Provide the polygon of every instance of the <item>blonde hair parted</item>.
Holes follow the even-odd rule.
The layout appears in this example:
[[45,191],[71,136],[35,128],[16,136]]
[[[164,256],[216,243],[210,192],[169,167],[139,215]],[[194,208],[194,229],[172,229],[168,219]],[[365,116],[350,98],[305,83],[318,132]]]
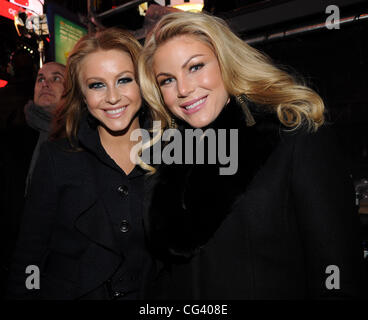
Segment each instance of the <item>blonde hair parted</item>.
[[87,108],[85,103],[83,94],[80,85],[80,77],[82,61],[87,56],[92,53],[103,50],[110,50],[114,49],[123,51],[129,54],[132,60],[135,70],[135,78],[138,83],[138,58],[142,47],[138,41],[129,32],[116,28],[109,28],[91,35],[85,35],[76,43],[68,58],[66,66],[66,70],[65,89],[63,97],[63,101],[56,111],[55,118],[51,135],[52,139],[67,137],[73,147],[76,147],[75,144],[77,132],[82,113]]
[[273,65],[269,58],[257,50],[251,47],[232,32],[223,19],[202,13],[180,12],[174,12],[166,15],[160,20],[147,38],[139,60],[140,86],[145,99],[163,122],[163,128],[170,125],[171,117],[166,108],[157,81],[153,72],[153,63],[154,55],[158,47],[176,36],[185,35],[193,36],[210,46],[217,57],[225,87],[229,95],[236,96],[244,94],[252,101],[274,111],[283,125],[290,128],[296,128],[305,123],[309,129],[316,131],[324,122],[324,103],[317,93],[303,84],[299,83],[289,74]]

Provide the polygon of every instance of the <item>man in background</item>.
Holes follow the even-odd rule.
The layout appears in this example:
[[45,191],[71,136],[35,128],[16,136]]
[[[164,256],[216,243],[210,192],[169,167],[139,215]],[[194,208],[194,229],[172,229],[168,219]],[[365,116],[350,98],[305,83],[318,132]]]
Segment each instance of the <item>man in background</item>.
[[34,149],[27,176],[26,181],[26,193],[29,186],[35,165],[38,157],[41,144],[47,140],[49,135],[53,112],[61,100],[64,89],[64,84],[65,66],[56,62],[48,62],[39,71],[37,75],[34,91],[34,97],[33,101],[30,101],[25,105],[24,110],[26,121],[30,127],[39,132],[39,135],[37,143]]
[[41,144],[48,139],[54,110],[61,101],[64,89],[65,66],[55,62],[50,62],[45,64],[38,72],[34,88],[33,100],[28,101],[24,107],[14,107],[12,114],[8,119],[6,129],[1,137],[1,147],[3,154],[0,163],[0,218],[4,225],[3,231],[0,235],[1,252],[0,253],[1,268],[0,287],[0,296],[3,296],[7,279],[8,269],[17,238],[24,205],[25,197],[28,188],[31,182],[32,174],[38,157]]

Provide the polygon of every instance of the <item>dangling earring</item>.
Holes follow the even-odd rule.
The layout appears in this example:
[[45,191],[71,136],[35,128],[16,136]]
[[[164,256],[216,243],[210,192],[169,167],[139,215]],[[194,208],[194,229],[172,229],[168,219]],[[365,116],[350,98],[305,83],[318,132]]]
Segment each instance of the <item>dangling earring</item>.
[[252,126],[256,124],[255,120],[250,111],[247,105],[247,99],[245,94],[242,94],[235,97],[237,102],[242,108],[243,112],[244,111],[246,118],[246,125],[248,126]]
[[177,126],[174,118],[172,116],[170,123],[170,128],[173,129],[177,128]]

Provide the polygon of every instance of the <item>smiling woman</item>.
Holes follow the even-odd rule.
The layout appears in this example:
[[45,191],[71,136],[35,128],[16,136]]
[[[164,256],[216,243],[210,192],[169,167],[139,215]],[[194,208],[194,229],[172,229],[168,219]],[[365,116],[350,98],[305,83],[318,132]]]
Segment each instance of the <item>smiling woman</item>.
[[134,119],[130,129],[130,131],[139,127],[138,118],[134,118],[134,116],[140,108],[142,101],[138,85],[135,79],[135,75],[134,66],[129,54],[118,50],[109,50],[107,51],[98,51],[87,56],[82,62],[80,78],[81,87],[89,112],[104,125],[100,129],[106,131],[122,131],[127,128],[131,120]]
[[[145,224],[150,244],[158,261],[157,277],[147,297],[163,299],[311,299],[361,297],[364,292],[365,279],[362,248],[359,237],[358,218],[354,209],[354,195],[349,173],[330,126],[324,123],[324,103],[318,94],[304,84],[274,65],[270,59],[238,38],[221,19],[205,14],[177,12],[166,15],[158,22],[147,38],[139,62],[140,81],[143,95],[152,108],[166,120],[162,122],[163,129],[176,127],[185,141],[179,149],[183,159],[192,159],[193,147],[188,147],[188,131],[194,128],[217,133],[219,143],[212,144],[202,131],[200,138],[208,141],[207,153],[199,155],[196,147],[196,159],[208,158],[207,162],[169,162],[161,164],[152,178],[152,195],[147,201],[147,220]],[[221,157],[211,161],[211,153],[218,147],[229,152],[228,140],[220,139],[222,134],[230,136],[232,131],[237,134],[231,150],[238,164],[227,174],[221,175]],[[161,140],[165,142],[165,130]]]
[[[137,58],[142,46],[128,33],[118,29],[108,29],[99,33],[81,38],[67,60],[64,102],[57,111],[53,139],[42,146],[26,204],[22,226],[14,257],[9,283],[9,296],[15,298],[70,299],[136,299],[140,298],[146,275],[150,268],[150,257],[144,243],[142,203],[146,170],[130,160],[130,151],[136,142],[130,142],[130,133],[149,122],[150,114],[143,104],[137,80]],[[30,265],[38,267],[40,278],[27,279],[26,269]],[[36,285],[30,288],[28,284],[32,282]],[[44,81],[41,77],[39,83]]]
[[[224,106],[229,100],[229,95],[225,88],[221,75],[220,67],[213,51],[209,46],[199,41],[195,41],[190,37],[185,35],[181,35],[161,45],[156,51],[153,64],[153,68],[165,103],[169,110],[179,118],[189,123],[192,127],[199,128],[204,127],[215,120]],[[177,50],[175,55],[167,55],[167,52],[174,52],[179,46],[181,50]]]

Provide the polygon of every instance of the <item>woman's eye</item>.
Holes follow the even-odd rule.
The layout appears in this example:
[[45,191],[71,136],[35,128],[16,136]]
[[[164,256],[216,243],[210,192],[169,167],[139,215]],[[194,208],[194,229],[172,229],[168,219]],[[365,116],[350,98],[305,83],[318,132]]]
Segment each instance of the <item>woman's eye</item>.
[[104,87],[104,84],[101,82],[94,82],[96,83],[92,83],[88,85],[88,88],[91,89],[98,89]]
[[37,82],[41,83],[42,82],[46,79],[43,77],[39,77],[41,78],[38,78]]
[[201,69],[204,65],[203,63],[199,63],[201,64],[197,64],[190,67],[190,71],[192,72],[193,71],[197,71]]
[[118,81],[119,84],[129,83],[133,81],[133,79],[129,77],[123,77],[125,78],[120,78]]
[[175,80],[172,78],[167,78],[165,79],[164,79],[159,82],[160,86],[163,86],[169,84]]
[[60,76],[55,76],[53,79],[54,82],[58,82],[62,80]]

